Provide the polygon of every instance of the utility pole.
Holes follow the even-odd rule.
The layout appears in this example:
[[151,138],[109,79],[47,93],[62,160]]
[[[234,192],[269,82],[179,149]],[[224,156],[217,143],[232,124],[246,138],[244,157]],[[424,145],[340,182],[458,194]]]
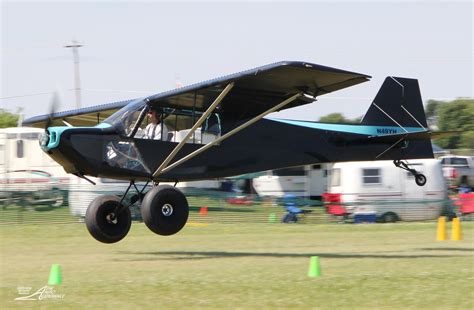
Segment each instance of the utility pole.
[[68,48],[72,48],[73,54],[74,65],[75,83],[75,90],[76,104],[76,108],[81,108],[81,90],[80,86],[79,59],[79,55],[78,48],[83,46],[84,45],[78,43],[76,40],[72,40],[72,44],[66,45],[63,47]]

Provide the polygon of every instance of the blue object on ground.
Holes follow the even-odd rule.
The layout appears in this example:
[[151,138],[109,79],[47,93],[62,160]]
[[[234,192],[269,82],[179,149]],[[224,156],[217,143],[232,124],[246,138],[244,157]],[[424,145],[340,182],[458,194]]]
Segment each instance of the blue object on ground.
[[376,221],[376,214],[375,212],[373,213],[365,213],[355,214],[354,217],[354,223],[358,224],[359,223],[375,223]]

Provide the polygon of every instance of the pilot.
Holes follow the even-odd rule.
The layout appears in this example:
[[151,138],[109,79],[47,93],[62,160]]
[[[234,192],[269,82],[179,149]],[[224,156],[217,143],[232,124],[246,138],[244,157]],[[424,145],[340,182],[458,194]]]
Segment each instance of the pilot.
[[148,113],[149,124],[146,126],[145,131],[146,136],[148,139],[152,139],[161,140],[163,136],[163,140],[168,140],[169,129],[166,125],[161,123],[162,120],[160,115],[157,110],[153,109],[151,109]]

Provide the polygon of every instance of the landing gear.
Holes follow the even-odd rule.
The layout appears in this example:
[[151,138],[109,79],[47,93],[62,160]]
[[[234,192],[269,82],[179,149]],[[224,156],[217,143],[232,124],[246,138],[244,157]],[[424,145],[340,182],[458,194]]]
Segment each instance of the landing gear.
[[[132,220],[131,212],[129,207],[139,200],[142,201],[143,193],[148,184],[147,182],[143,187],[141,191],[138,189],[134,181],[131,181],[127,189],[121,198],[116,196],[108,195],[99,196],[90,203],[85,215],[85,220],[86,226],[90,234],[97,240],[104,243],[114,243],[119,241],[127,235],[130,229]],[[137,194],[132,197],[128,203],[125,203],[127,194],[132,186],[136,189]]]
[[[100,196],[93,200],[86,211],[85,220],[87,228],[91,235],[97,240],[104,243],[114,243],[119,241],[125,237],[130,230],[132,218],[130,208],[136,201],[141,201],[141,212],[142,218],[148,228],[157,234],[162,235],[171,235],[176,233],[182,229],[187,221],[189,213],[189,207],[186,197],[177,188],[170,186],[157,186],[153,188],[144,195],[143,194],[148,182],[140,192],[132,180],[129,186],[122,198],[115,196],[108,195]],[[125,198],[129,190],[133,185],[137,191],[137,195],[134,195],[127,203]]]
[[170,186],[157,186],[150,190],[145,196],[142,203],[141,210],[143,220],[149,229],[159,235],[173,235],[182,229],[187,222],[189,211],[188,203],[185,196],[177,188]]
[[418,186],[423,186],[425,185],[427,180],[426,181],[426,177],[422,174],[419,174],[415,175],[415,181]]
[[407,162],[400,160],[394,160],[393,162],[396,167],[400,168],[409,172],[415,177],[415,181],[418,186],[423,186],[425,185],[427,180],[425,176],[414,169],[413,169],[409,167]]
[[129,231],[131,226],[131,213],[129,208],[124,208],[119,197],[108,195],[98,197],[91,202],[86,212],[85,221],[89,233],[97,240],[104,243],[116,243],[125,237]]

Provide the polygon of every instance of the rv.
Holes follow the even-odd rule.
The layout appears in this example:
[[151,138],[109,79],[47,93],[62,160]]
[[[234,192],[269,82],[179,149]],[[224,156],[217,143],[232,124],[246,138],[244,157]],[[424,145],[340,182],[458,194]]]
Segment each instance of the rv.
[[423,160],[409,160],[409,166],[424,174],[428,182],[423,186],[417,186],[411,173],[395,167],[392,161],[354,162],[335,163],[330,171],[328,193],[331,198],[331,204],[341,204],[346,209],[347,213],[353,216],[359,214],[375,214],[378,220],[385,222],[424,220],[436,219],[444,210],[447,198],[447,190],[440,162],[435,159],[427,159]]
[[42,152],[38,143],[38,139],[43,130],[35,128],[19,127],[0,129],[0,200],[4,206],[12,204],[29,205],[27,206],[42,204],[40,205],[60,206],[67,201],[67,193],[69,177],[65,172],[62,167],[52,160],[46,153]]
[[267,171],[265,175],[260,176],[253,179],[253,187],[259,196],[269,196],[282,197],[288,194],[300,197],[304,197],[316,199],[320,198],[327,188],[327,170],[326,165],[312,165],[308,166],[305,166]]

